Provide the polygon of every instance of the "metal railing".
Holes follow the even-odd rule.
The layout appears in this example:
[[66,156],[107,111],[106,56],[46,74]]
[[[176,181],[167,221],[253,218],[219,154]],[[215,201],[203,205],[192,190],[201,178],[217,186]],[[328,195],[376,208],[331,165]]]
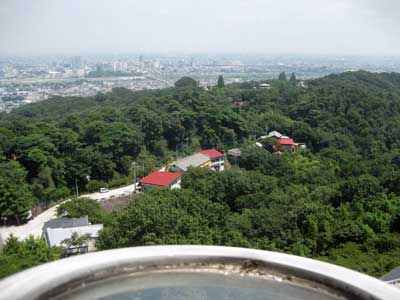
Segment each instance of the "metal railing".
[[239,248],[204,246],[156,246],[119,249],[75,256],[36,267],[7,278],[0,282],[0,300],[83,299],[139,299],[148,292],[154,300],[160,299],[169,293],[186,293],[184,299],[220,299],[221,295],[230,295],[228,299],[267,299],[330,300],[346,299],[357,300],[393,300],[400,299],[400,290],[377,279],[337,266],[305,258],[280,253]]

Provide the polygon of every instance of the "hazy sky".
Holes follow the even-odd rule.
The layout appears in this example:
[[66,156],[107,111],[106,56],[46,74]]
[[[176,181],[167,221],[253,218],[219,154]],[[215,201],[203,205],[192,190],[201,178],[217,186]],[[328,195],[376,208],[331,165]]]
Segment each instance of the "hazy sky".
[[192,0],[0,0],[0,54],[30,55],[95,53],[182,52],[281,53],[340,54],[392,55],[400,56],[400,0]]

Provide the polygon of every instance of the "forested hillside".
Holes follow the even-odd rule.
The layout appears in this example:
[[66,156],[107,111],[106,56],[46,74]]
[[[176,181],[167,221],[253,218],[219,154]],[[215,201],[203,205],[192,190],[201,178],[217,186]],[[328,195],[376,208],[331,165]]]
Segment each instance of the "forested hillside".
[[[322,259],[377,276],[400,264],[400,74],[376,74],[364,72],[351,72],[308,81],[306,87],[298,87],[296,79],[269,81],[272,89],[258,89],[256,82],[228,85],[204,90],[187,78],[177,83],[175,88],[156,91],[133,92],[120,88],[92,98],[56,99],[22,107],[9,114],[0,115],[0,216],[22,218],[35,203],[50,203],[70,195],[77,179],[80,190],[90,191],[106,185],[115,186],[129,182],[132,177],[131,163],[135,160],[144,163],[146,173],[175,159],[176,155],[211,147],[225,150],[235,147],[242,148],[242,158],[228,170],[220,173],[194,168],[184,175],[182,191],[159,190],[147,193],[108,220],[98,245],[102,249],[130,246],[162,244],[210,244],[248,247],[278,251]],[[277,156],[266,149],[254,146],[255,138],[271,130],[277,130],[307,144],[307,149]],[[88,174],[93,179],[89,182],[85,179]]]

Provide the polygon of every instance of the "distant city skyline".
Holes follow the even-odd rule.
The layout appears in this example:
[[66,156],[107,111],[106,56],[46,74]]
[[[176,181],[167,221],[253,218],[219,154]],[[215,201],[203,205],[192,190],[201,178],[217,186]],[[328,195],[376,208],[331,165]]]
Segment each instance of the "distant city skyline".
[[132,53],[230,53],[306,55],[349,55],[378,56],[400,56],[400,19],[398,15],[400,8],[400,2],[396,0],[334,0],[283,0],[279,1],[265,0],[221,0],[215,1],[171,0],[167,1],[157,0],[140,1],[136,0],[84,0],[61,0],[57,1],[45,0],[1,0],[0,6],[0,56],[70,55],[100,54],[111,53],[119,54]]
[[152,54],[153,55],[112,55],[90,56],[54,56],[0,57],[0,112],[9,112],[22,105],[49,99],[54,96],[69,97],[86,97],[108,92],[117,87],[121,87],[133,90],[142,90],[159,89],[173,86],[176,81],[185,76],[193,77],[202,87],[207,88],[216,85],[218,77],[222,75],[226,84],[250,81],[263,81],[278,78],[281,72],[295,73],[297,79],[302,80],[317,78],[330,74],[348,71],[365,70],[373,72],[400,72],[400,58],[383,57],[379,58],[355,56],[350,57],[328,56],[300,56],[282,55],[278,56],[236,55],[229,54],[223,55],[173,55],[169,56]]

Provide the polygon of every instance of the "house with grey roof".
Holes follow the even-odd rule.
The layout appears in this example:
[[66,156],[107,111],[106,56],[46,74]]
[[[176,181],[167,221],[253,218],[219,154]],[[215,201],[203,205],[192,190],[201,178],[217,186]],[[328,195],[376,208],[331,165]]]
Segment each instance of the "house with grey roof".
[[280,132],[273,130],[274,131],[270,131],[267,136],[269,138],[278,138],[278,139],[283,137],[283,136]]
[[211,164],[211,160],[209,156],[201,153],[198,153],[191,155],[178,160],[172,164],[172,171],[182,172],[186,172],[190,167],[206,167],[210,165]]
[[[49,247],[62,247],[67,254],[82,253],[90,252],[95,250],[95,242],[99,236],[99,232],[104,228],[102,224],[91,225],[87,216],[79,218],[70,218],[64,217],[50,220],[43,225],[43,236]],[[77,239],[81,238],[81,240]]]
[[90,223],[88,219],[88,216],[83,216],[85,217],[75,218],[62,217],[60,218],[52,219],[46,222],[45,223],[43,227],[43,231],[46,231],[47,228],[66,228],[84,226],[90,225]]
[[236,163],[240,160],[241,154],[241,150],[238,148],[233,148],[235,149],[231,149],[227,151],[227,155],[228,159],[232,162],[236,162]]
[[385,282],[400,288],[400,266],[399,266],[388,273],[382,277],[380,279]]

